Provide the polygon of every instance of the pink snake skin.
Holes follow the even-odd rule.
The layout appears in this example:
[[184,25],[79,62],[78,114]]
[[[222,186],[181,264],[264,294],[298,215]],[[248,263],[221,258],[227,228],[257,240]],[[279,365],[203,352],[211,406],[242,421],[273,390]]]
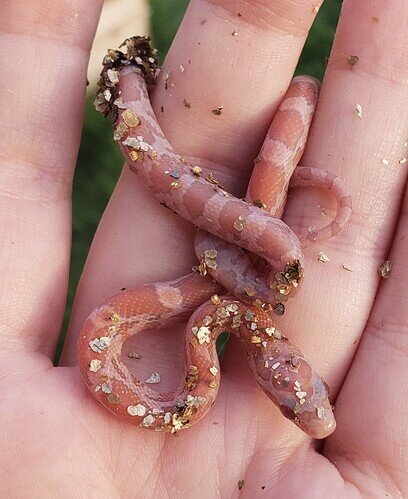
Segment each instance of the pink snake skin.
[[[143,180],[158,201],[198,227],[195,239],[196,253],[200,261],[199,270],[172,282],[149,284],[119,293],[94,310],[84,324],[79,336],[78,357],[81,373],[88,388],[97,401],[122,420],[141,427],[174,433],[189,427],[203,417],[216,400],[220,381],[220,369],[215,344],[219,334],[226,331],[237,336],[245,347],[255,379],[284,415],[310,436],[323,439],[334,430],[336,425],[328,395],[328,388],[298,348],[285,337],[275,324],[274,317],[283,313],[288,298],[293,295],[304,277],[303,246],[336,235],[347,222],[351,213],[351,199],[341,181],[329,172],[307,167],[296,167],[304,150],[319,91],[318,82],[310,77],[294,77],[275,115],[255,164],[245,200],[238,199],[226,192],[211,175],[204,178],[200,168],[189,164],[175,153],[159,127],[150,103],[146,82],[152,83],[157,75],[155,54],[144,37],[135,37],[125,41],[127,53],[111,50],[105,58],[96,107],[106,114],[114,112],[114,135],[131,170]],[[122,344],[132,336],[148,329],[157,328],[189,314],[185,338],[185,373],[177,389],[170,393],[159,393],[135,377],[122,360]],[[334,220],[324,228],[313,231],[300,241],[281,218],[289,186],[316,186],[331,192],[339,206]]]

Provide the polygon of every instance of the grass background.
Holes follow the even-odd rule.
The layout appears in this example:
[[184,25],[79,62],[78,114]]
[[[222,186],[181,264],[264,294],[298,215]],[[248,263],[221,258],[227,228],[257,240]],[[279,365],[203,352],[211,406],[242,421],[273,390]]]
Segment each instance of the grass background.
[[[65,333],[75,291],[96,227],[116,183],[123,163],[118,147],[113,141],[110,121],[105,119],[94,110],[91,99],[86,105],[83,133],[74,182],[73,199],[73,242],[69,291],[63,331]],[[326,0],[318,15],[302,54],[296,74],[310,74],[322,80],[325,71],[326,59],[329,54],[341,6],[341,0]],[[151,14],[151,32],[154,46],[158,47],[161,60],[165,57],[188,4],[188,0],[150,0]]]

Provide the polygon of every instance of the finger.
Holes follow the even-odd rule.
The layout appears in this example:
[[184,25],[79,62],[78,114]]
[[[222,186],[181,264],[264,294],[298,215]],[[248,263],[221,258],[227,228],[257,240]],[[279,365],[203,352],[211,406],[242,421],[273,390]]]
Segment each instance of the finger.
[[[152,97],[154,108],[164,130],[175,149],[189,159],[212,171],[226,188],[236,193],[244,192],[246,179],[275,109],[290,80],[307,33],[314,16],[314,1],[286,2],[284,8],[281,2],[265,0],[254,5],[243,2],[220,2],[197,1],[191,2],[181,27],[169,53]],[[121,288],[146,282],[167,280],[190,272],[195,260],[192,248],[192,229],[178,217],[160,207],[147,190],[125,169],[96,235],[77,295],[71,327],[71,335],[65,351],[64,363],[75,363],[75,338],[82,323],[92,308]],[[109,240],[109,252],[105,251]]]
[[0,41],[3,58],[2,66],[3,84],[0,89],[3,104],[0,128],[0,225],[1,229],[0,264],[2,283],[0,294],[0,315],[2,319],[0,329],[2,348],[11,349],[39,350],[51,356],[58,336],[64,310],[70,257],[71,211],[71,182],[79,144],[85,88],[87,60],[101,5],[101,0],[87,2],[58,0],[51,5],[44,0],[16,2],[3,1],[0,23]]
[[392,269],[389,279],[381,284],[374,308],[351,368],[336,403],[336,412],[339,423],[338,431],[328,441],[325,453],[330,460],[335,462],[343,477],[355,483],[365,481],[369,487],[381,487],[392,495],[404,497],[408,494],[408,482],[406,476],[406,470],[408,466],[408,453],[404,444],[407,432],[406,425],[406,415],[408,410],[407,389],[408,316],[407,312],[408,298],[406,283],[408,278],[406,266],[408,248],[405,236],[408,228],[408,197],[406,193],[404,206],[400,216],[400,221],[393,243],[390,258]]
[[[295,300],[288,305],[286,315],[278,321],[279,326],[302,350],[319,370],[320,375],[326,375],[334,396],[353,356],[356,344],[366,324],[378,286],[377,266],[385,257],[394,229],[406,176],[406,167],[399,161],[405,156],[406,116],[400,111],[406,108],[408,96],[404,82],[407,76],[404,54],[406,34],[390,38],[389,28],[397,17],[403,28],[407,14],[405,4],[396,0],[386,5],[371,0],[362,4],[351,0],[345,3],[306,151],[300,164],[329,170],[343,180],[351,192],[353,211],[351,222],[341,235],[306,250],[306,272],[305,281]],[[298,235],[325,225],[331,213],[331,199],[317,191],[297,189],[296,195],[291,197],[284,218]],[[352,68],[348,65],[348,55],[358,55],[360,61]],[[358,116],[355,111],[357,103],[361,105],[362,117]],[[324,253],[319,261],[319,251]]]

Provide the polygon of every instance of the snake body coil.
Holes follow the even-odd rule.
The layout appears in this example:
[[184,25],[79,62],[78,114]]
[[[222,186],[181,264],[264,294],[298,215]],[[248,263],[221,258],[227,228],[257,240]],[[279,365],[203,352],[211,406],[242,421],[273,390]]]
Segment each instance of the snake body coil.
[[[335,424],[326,386],[297,347],[282,334],[274,323],[275,314],[283,313],[285,303],[302,281],[304,262],[301,246],[335,235],[348,221],[351,211],[350,197],[339,180],[330,173],[312,168],[296,167],[305,147],[308,132],[318,97],[318,83],[310,77],[296,77],[292,82],[276,113],[256,162],[247,193],[247,202],[233,197],[220,187],[213,177],[204,177],[199,167],[188,164],[175,153],[159,127],[150,104],[146,82],[151,83],[156,73],[156,59],[146,39],[136,37],[126,41],[127,53],[111,50],[106,59],[96,106],[104,113],[114,112],[115,127],[114,138],[118,141],[127,162],[159,201],[198,227],[195,242],[201,274],[209,274],[213,279],[194,273],[169,283],[150,284],[125,291],[109,299],[88,317],[80,334],[78,357],[82,375],[90,391],[100,403],[123,420],[142,427],[174,432],[187,428],[204,416],[216,399],[220,380],[220,371],[215,345],[220,332],[229,331],[241,340],[247,352],[251,368],[258,383],[284,415],[313,437],[323,438],[334,430]],[[122,345],[129,337],[147,329],[160,327],[187,313],[192,313],[186,328],[185,351],[185,373],[179,387],[172,393],[158,393],[139,380],[129,371],[121,356]],[[302,242],[280,218],[289,185],[317,186],[330,191],[338,202],[338,211],[334,220],[325,228],[310,233]]]

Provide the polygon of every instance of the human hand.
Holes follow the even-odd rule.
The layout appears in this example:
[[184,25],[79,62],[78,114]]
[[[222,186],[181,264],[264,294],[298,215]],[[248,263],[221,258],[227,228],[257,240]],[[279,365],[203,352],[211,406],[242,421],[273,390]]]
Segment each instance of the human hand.
[[[279,327],[304,350],[330,384],[339,426],[318,454],[308,438],[282,418],[254,382],[239,346],[232,340],[222,363],[222,383],[217,403],[205,419],[176,438],[125,425],[97,406],[82,386],[75,360],[76,337],[87,314],[99,303],[122,288],[188,274],[193,264],[192,229],[176,216],[162,209],[126,168],[98,229],[80,285],[61,367],[51,366],[64,308],[70,252],[70,189],[79,140],[87,56],[101,2],[56,2],[51,10],[44,0],[24,4],[5,3],[1,25],[6,82],[4,90],[0,214],[2,233],[0,260],[3,282],[0,300],[2,315],[1,340],[2,446],[2,491],[11,497],[168,496],[179,494],[194,497],[230,496],[238,493],[237,481],[246,480],[241,494],[294,497],[351,496],[359,492],[370,497],[405,496],[408,486],[404,471],[407,466],[404,384],[405,351],[404,282],[404,208],[406,119],[402,113],[408,97],[405,85],[408,70],[405,57],[407,9],[401,0],[380,6],[374,1],[346,1],[306,154],[300,163],[330,170],[344,180],[353,194],[353,221],[340,237],[307,250],[307,276],[301,292],[289,307]],[[231,193],[242,194],[259,147],[278,102],[289,82],[314,13],[312,0],[286,3],[263,1],[252,7],[246,2],[192,2],[162,71],[171,69],[175,86],[166,91],[161,82],[151,97],[164,131],[178,152],[214,172]],[[137,341],[142,357],[138,373],[162,372],[161,391],[171,388],[180,373],[181,335],[158,333]],[[299,233],[321,220],[314,192],[297,192],[288,205],[284,219]],[[377,267],[391,248],[392,278],[378,287]],[[317,261],[317,251],[324,251],[331,259],[327,264]],[[359,63],[351,70],[346,56],[358,54]],[[223,113],[216,120],[211,110],[223,104]],[[319,205],[327,208],[331,201],[319,195]],[[363,106],[361,119],[355,114],[356,104]],[[389,32],[397,18],[402,29]],[[191,103],[190,110],[183,106],[183,98]],[[364,335],[353,360],[360,335]]]

